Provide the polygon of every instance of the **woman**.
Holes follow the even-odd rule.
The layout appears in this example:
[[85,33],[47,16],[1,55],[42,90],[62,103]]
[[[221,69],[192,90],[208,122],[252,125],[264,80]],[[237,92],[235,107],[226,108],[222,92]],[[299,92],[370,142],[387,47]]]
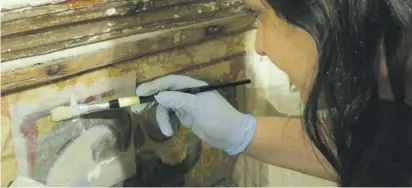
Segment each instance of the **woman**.
[[[291,82],[300,90],[302,100],[306,103],[303,120],[277,117],[256,117],[238,112],[216,92],[210,92],[194,95],[170,91],[161,92],[155,98],[160,105],[157,110],[157,119],[164,134],[169,136],[173,134],[169,121],[168,112],[175,111],[183,125],[190,129],[205,141],[231,155],[243,153],[262,161],[334,181],[343,186],[411,186],[412,181],[412,130],[412,111],[405,100],[407,68],[407,62],[412,62],[412,0],[245,0],[258,15],[258,28],[256,51],[262,55],[268,56],[281,69],[289,75]],[[207,84],[189,77],[172,75],[142,85],[137,88],[137,95],[149,95],[162,90],[177,89]],[[289,55],[281,50],[293,51],[293,56]]]

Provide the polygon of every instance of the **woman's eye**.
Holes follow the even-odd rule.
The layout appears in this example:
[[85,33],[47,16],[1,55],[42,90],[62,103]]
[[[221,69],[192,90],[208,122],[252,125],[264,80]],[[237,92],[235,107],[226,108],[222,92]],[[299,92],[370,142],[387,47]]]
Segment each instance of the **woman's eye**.
[[256,15],[256,17],[259,13],[259,11],[249,8],[248,12],[253,15]]

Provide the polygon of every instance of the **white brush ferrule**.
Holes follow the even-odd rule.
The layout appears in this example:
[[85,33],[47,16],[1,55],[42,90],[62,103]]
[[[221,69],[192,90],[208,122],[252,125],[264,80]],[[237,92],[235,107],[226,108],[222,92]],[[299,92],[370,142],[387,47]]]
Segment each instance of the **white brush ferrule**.
[[136,96],[137,97],[130,97],[120,98],[118,99],[119,105],[119,107],[126,107],[138,104],[140,104],[140,98]]
[[80,115],[87,114],[104,110],[109,109],[110,109],[109,103],[97,103],[99,104],[95,104],[85,105],[85,104],[73,106],[72,108],[73,114],[78,115],[76,116]]

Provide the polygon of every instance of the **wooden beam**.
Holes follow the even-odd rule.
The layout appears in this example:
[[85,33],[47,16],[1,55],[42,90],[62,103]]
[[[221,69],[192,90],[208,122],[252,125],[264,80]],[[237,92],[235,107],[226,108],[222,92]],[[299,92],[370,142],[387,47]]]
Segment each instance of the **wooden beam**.
[[[157,52],[203,42],[214,39],[218,37],[240,33],[254,28],[254,24],[255,16],[247,14],[245,15],[239,15],[228,18],[216,20],[184,27],[168,30],[164,33],[116,45],[111,48],[105,49],[90,53],[64,59],[57,59],[49,62],[45,62],[34,66],[22,68],[12,71],[1,73],[2,84],[2,94],[11,92],[20,88],[26,88],[60,79],[80,73],[102,67],[129,60]],[[238,44],[242,46],[244,44]]]
[[95,5],[96,6],[79,7],[71,8],[67,6],[65,10],[57,11],[46,14],[38,15],[33,15],[27,14],[35,10],[26,11],[27,16],[23,17],[18,17],[14,16],[14,19],[10,18],[12,13],[6,13],[2,16],[7,18],[6,20],[2,20],[2,29],[1,36],[4,36],[45,28],[61,25],[70,24],[83,21],[101,19],[129,14],[135,14],[138,12],[149,12],[162,7],[171,7],[194,2],[197,0],[159,0],[155,1],[148,1],[142,4],[133,3],[133,1],[127,1],[113,2]]

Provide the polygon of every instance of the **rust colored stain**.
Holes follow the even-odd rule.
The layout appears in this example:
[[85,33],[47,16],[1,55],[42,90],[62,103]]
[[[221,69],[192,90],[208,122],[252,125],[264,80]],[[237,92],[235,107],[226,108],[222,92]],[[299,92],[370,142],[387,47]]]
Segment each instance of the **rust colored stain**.
[[28,160],[30,167],[29,172],[32,177],[33,175],[33,171],[35,163],[36,157],[37,140],[38,134],[37,126],[32,122],[27,122],[20,124],[20,131],[24,136],[26,138],[26,142],[28,151],[27,161]]
[[78,7],[89,6],[97,4],[103,3],[106,1],[104,0],[68,0],[70,1],[65,1],[61,3],[58,4],[63,5],[69,5],[71,7]]
[[84,101],[77,101],[81,104],[87,104],[97,100],[101,99],[105,97],[110,97],[114,95],[114,90],[111,90],[109,91],[101,93],[103,94],[91,96],[87,97]]

